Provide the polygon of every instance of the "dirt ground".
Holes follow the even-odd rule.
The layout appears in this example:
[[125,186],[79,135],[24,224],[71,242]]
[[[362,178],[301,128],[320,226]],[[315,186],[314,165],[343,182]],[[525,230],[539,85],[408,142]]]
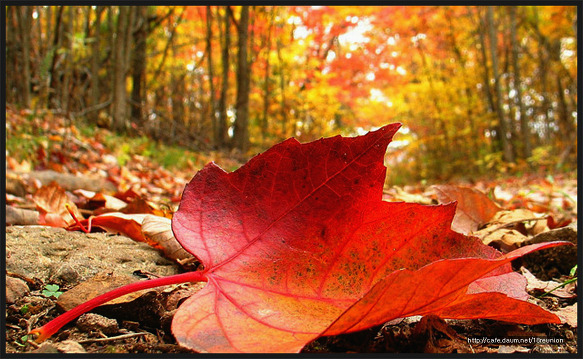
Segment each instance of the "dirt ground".
[[[68,232],[62,229],[38,226],[15,226],[7,228],[7,262],[6,351],[10,353],[187,353],[192,351],[178,346],[170,330],[172,315],[182,301],[200,288],[201,284],[185,284],[146,291],[113,304],[103,305],[68,325],[42,344],[37,344],[27,336],[28,331],[44,324],[84,298],[92,289],[78,290],[80,283],[95,281],[99,283],[134,281],[144,277],[167,275],[179,272],[179,268],[147,245],[135,242],[126,237],[95,233]],[[433,316],[407,318],[363,331],[331,337],[321,337],[303,348],[303,353],[345,352],[352,353],[375,352],[410,353],[577,353],[577,328],[568,324],[551,324],[531,326],[488,320],[443,320]],[[533,301],[552,312],[576,304],[576,297],[564,298],[549,295]],[[63,294],[47,292],[47,284],[55,284]],[[534,272],[556,270],[556,268],[546,268],[539,263]]]

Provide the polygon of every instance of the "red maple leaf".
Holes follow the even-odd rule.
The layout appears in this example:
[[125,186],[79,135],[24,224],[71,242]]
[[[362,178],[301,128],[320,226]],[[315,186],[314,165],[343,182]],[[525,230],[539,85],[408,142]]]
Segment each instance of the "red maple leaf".
[[489,318],[533,324],[559,321],[558,317],[520,299],[523,295],[514,283],[509,261],[531,251],[563,243],[546,243],[521,248],[504,256],[476,239],[453,232],[450,228],[456,205],[432,206],[381,201],[386,168],[382,165],[386,147],[400,125],[392,124],[363,136],[352,138],[333,137],[305,144],[289,139],[251,160],[237,171],[228,173],[211,163],[199,172],[186,187],[181,204],[172,221],[174,235],[186,250],[199,258],[204,266],[203,270],[129,285],[110,292],[64,314],[60,322],[34,330],[43,338],[53,333],[68,320],[112,298],[135,290],[188,281],[208,281],[207,285],[180,306],[173,320],[172,330],[179,343],[199,351],[218,352],[299,352],[306,343],[322,335],[333,335],[362,329],[400,317],[433,314],[448,318]]

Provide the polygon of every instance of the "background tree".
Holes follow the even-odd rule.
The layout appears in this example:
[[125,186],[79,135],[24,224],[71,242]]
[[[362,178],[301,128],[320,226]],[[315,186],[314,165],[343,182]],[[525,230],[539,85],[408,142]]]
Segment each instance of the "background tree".
[[244,152],[248,151],[249,143],[249,133],[248,129],[249,121],[249,99],[250,77],[250,66],[248,56],[249,28],[249,6],[242,6],[239,21],[236,25],[238,34],[237,79],[236,119],[234,123],[233,140],[234,146]]

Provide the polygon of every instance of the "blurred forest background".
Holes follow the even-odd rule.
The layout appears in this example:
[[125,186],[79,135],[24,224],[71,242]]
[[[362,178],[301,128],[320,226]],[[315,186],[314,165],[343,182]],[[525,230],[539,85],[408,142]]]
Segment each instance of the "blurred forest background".
[[394,121],[404,125],[390,147],[391,175],[394,183],[424,180],[447,180],[453,177],[574,171],[577,165],[577,9],[573,6],[402,6],[357,7],[339,6],[36,6],[6,6],[6,101],[9,106],[29,110],[33,117],[47,111],[67,117],[74,125],[107,128],[117,133],[199,151],[227,151],[247,158],[292,135],[303,142],[337,134],[356,135]]

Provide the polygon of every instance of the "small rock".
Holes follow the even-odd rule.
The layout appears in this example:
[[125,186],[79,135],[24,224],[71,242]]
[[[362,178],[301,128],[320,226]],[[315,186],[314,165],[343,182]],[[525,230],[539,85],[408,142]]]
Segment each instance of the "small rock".
[[32,351],[32,353],[59,353],[58,349],[56,348],[54,344],[46,342],[44,343],[42,343],[39,347]]
[[29,293],[29,288],[27,284],[23,280],[16,278],[6,276],[6,304],[12,304],[16,302],[16,300]]
[[79,329],[85,332],[96,331],[100,331],[105,334],[117,334],[119,331],[119,329],[117,321],[113,319],[107,318],[98,314],[92,313],[85,313],[79,317],[76,324]]
[[63,341],[55,344],[55,345],[59,352],[66,353],[86,353],[86,350],[84,349],[82,345],[75,341],[71,340],[65,340]]
[[[58,298],[57,305],[60,309],[67,311],[89,300],[114,289],[138,281],[136,277],[115,272],[101,272],[93,277],[77,285],[64,293]],[[148,292],[157,290],[157,288],[153,288],[130,293],[121,297],[113,299],[106,304],[110,305],[113,304],[128,303],[138,298]]]
[[66,263],[59,262],[55,262],[50,264],[48,268],[49,274],[49,281],[63,285],[67,285],[71,283],[76,283],[80,281],[80,276],[78,272],[70,265]]

